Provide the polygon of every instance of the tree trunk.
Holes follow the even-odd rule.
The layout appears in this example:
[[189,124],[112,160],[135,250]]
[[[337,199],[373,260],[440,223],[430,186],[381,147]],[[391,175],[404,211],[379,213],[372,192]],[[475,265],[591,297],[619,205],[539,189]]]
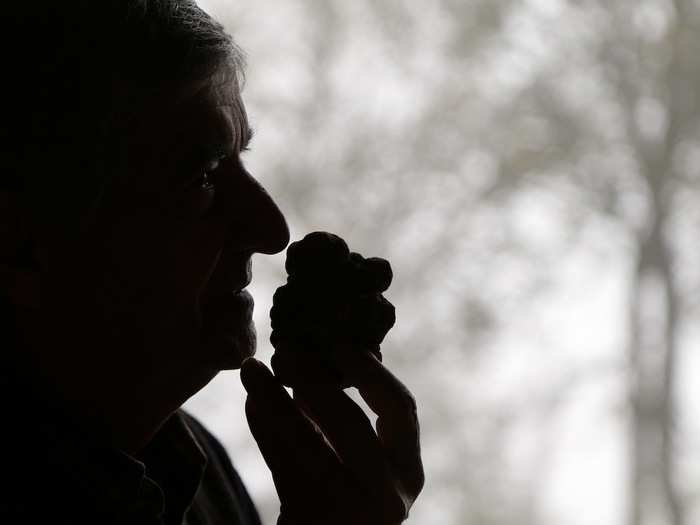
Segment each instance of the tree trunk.
[[630,336],[629,349],[631,420],[630,425],[630,504],[628,525],[645,525],[649,523],[665,522],[674,525],[685,525],[684,509],[675,484],[674,441],[676,368],[677,364],[677,348],[675,337],[677,326],[677,296],[672,271],[671,256],[663,235],[666,215],[662,207],[655,206],[649,234],[640,240],[630,302]]

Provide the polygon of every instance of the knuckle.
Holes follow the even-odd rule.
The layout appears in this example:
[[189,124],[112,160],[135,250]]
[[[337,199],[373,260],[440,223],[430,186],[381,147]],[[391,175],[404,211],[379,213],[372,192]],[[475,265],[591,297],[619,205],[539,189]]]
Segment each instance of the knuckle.
[[410,503],[399,490],[393,490],[385,496],[382,507],[383,509],[383,517],[385,523],[397,524],[401,523],[407,519],[410,507]]
[[401,400],[403,408],[408,414],[410,414],[414,421],[418,421],[418,409],[417,402],[414,396],[406,389],[403,393]]
[[414,496],[418,496],[422,491],[425,485],[425,474],[422,465],[420,465],[419,469],[412,478],[409,489]]

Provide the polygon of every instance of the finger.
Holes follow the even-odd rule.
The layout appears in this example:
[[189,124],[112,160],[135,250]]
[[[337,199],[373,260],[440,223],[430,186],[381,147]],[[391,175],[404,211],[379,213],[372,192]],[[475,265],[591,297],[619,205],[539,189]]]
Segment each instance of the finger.
[[321,428],[313,418],[311,409],[307,403],[299,396],[298,392],[294,391],[292,396],[296,405],[312,427],[315,429],[326,445],[335,455],[339,462],[342,462],[338,453],[328,438],[323,432]]
[[[376,477],[377,471],[386,462],[383,449],[369,419],[360,407],[336,385],[329,381],[325,368],[317,360],[304,354],[277,350],[271,363],[275,372],[282,370],[286,376],[293,379],[295,404],[321,429],[343,461],[354,469],[358,478]],[[363,469],[357,469],[366,462],[365,468],[376,476],[362,476]]]
[[[277,343],[277,348],[271,359],[272,370],[284,385],[295,385],[307,384],[319,387],[337,388],[337,381],[331,376],[326,368],[315,362],[307,364],[315,369],[312,377],[308,372],[304,372],[304,368],[299,359],[299,352],[293,352],[281,343]],[[298,389],[294,388],[293,397],[295,403],[308,420],[319,433],[324,434],[313,418],[311,410],[305,400],[298,395]],[[331,442],[323,435],[327,445],[338,455]]]
[[424,474],[420,452],[419,426],[416,401],[405,385],[395,376],[375,357],[366,351],[344,345],[338,347],[330,355],[352,384],[357,387],[360,394],[372,411],[378,415],[377,432],[390,463],[399,475],[408,490],[416,496],[424,486]]
[[307,389],[294,393],[304,401],[312,417],[327,438],[339,457],[344,467],[350,471],[359,484],[376,503],[377,508],[381,509],[382,515],[392,523],[403,521],[408,515],[414,496],[407,494],[402,484],[394,474],[370,421],[360,407],[343,390]]
[[367,415],[343,390],[326,382],[327,374],[325,368],[315,359],[307,354],[277,351],[273,366],[275,370],[282,369],[294,380],[294,400],[321,430],[345,467],[350,471],[361,486],[373,496],[387,521],[392,523],[404,520],[410,508],[413,496],[406,497],[403,486],[398,483],[387,460],[385,451],[377,436]]
[[241,378],[248,395],[246,402],[246,414],[251,431],[272,474],[281,497],[293,489],[300,482],[305,483],[322,482],[322,478],[340,468],[338,460],[319,434],[299,411],[289,395],[264,365],[255,359],[249,358],[243,364],[241,370]]
[[[308,382],[312,381],[315,386],[323,386],[331,388],[339,385],[337,373],[328,366],[321,363],[318,357],[304,360],[305,366],[300,366],[300,358],[304,357],[303,350],[295,350],[282,340],[276,341],[276,349],[271,359],[271,366],[274,373],[284,385],[293,387],[303,382]],[[302,373],[305,367],[313,366],[314,371],[313,376],[303,375]]]

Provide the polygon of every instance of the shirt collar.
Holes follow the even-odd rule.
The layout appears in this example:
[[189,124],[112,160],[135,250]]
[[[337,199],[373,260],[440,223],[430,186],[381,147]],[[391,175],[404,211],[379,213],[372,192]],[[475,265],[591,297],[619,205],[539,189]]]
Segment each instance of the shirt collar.
[[187,424],[183,411],[179,410],[170,417],[151,441],[139,455],[140,460],[146,465],[146,477],[155,481],[165,494],[165,522],[181,523],[183,516],[191,504],[198,489],[207,464],[207,457]]
[[98,508],[114,513],[162,517],[165,523],[181,523],[183,515],[189,507],[199,486],[207,462],[207,458],[184,420],[182,413],[178,411],[169,418],[145,449],[135,457],[119,450],[101,447],[61,436],[54,440],[47,451],[58,472],[66,473],[74,487]]
[[[43,477],[43,482],[73,496],[79,494],[80,499],[96,509],[106,511],[112,515],[121,514],[132,516],[159,516],[167,523],[182,523],[182,517],[189,507],[200,484],[207,462],[207,457],[188,426],[183,412],[179,410],[172,414],[145,448],[136,456],[96,443],[64,418],[47,409],[47,405],[37,401],[30,403],[26,397],[12,418],[16,432],[4,435],[4,440],[16,453],[17,470]],[[22,390],[9,391],[14,395]]]

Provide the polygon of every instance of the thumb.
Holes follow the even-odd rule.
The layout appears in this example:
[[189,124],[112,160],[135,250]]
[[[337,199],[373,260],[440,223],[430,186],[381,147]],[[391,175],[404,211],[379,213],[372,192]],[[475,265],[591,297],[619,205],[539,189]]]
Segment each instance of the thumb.
[[243,363],[241,369],[241,381],[248,394],[245,405],[246,416],[252,435],[256,441],[266,463],[273,473],[283,471],[286,453],[290,452],[287,440],[283,439],[279,432],[280,420],[292,407],[286,407],[288,395],[269,370],[264,364],[253,358],[247,358]]
[[246,401],[246,416],[253,436],[256,441],[266,463],[272,472],[274,482],[281,498],[297,489],[301,479],[310,482],[321,475],[339,467],[339,462],[333,451],[328,447],[323,436],[302,413],[288,393],[266,366],[253,358],[247,358],[241,368],[241,380],[248,393]]

